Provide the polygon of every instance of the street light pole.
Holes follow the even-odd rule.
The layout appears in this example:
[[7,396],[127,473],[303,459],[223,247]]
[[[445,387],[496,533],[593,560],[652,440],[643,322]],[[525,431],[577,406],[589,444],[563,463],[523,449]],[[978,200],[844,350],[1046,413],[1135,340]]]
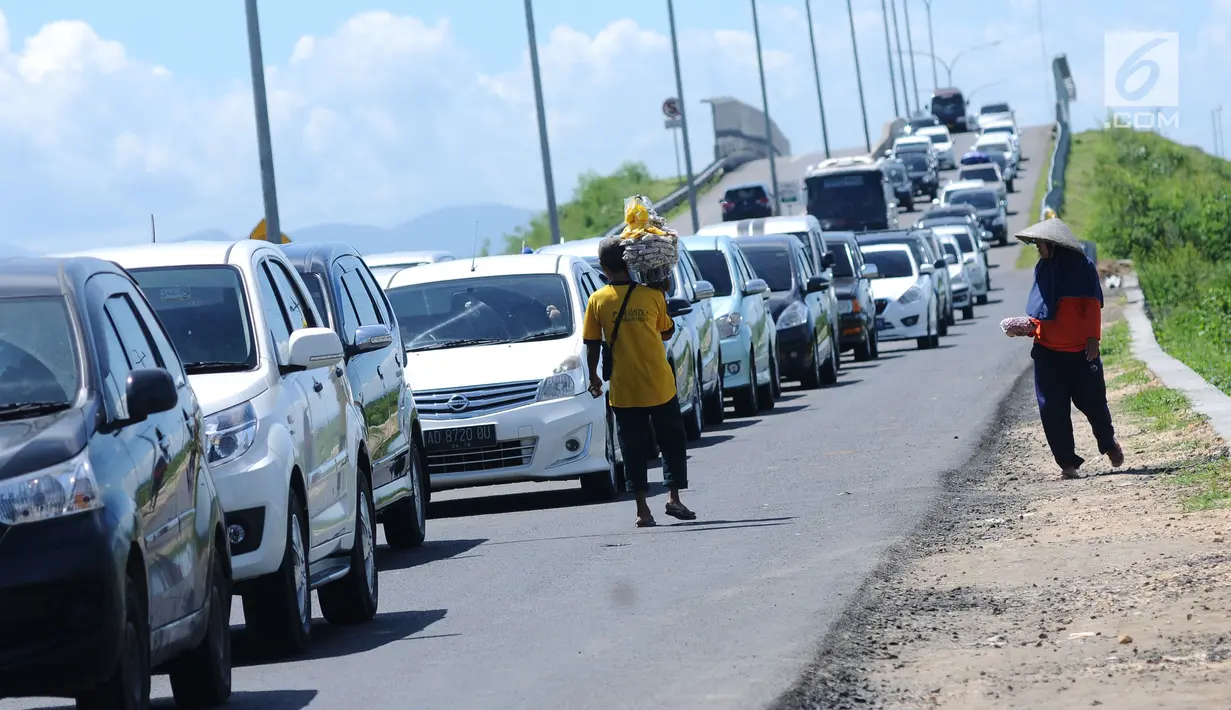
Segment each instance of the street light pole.
[[281,243],[281,233],[269,121],[262,48],[260,34],[257,0],[246,0],[246,16],[256,124],[267,240],[276,243]]
[[902,49],[900,33],[896,13],[896,0],[889,0],[889,5],[893,23],[900,73],[904,102],[909,113],[910,111],[909,97],[905,71],[905,62]]
[[914,89],[916,102],[915,103],[917,109],[920,109],[920,99],[918,90],[917,75],[914,55],[911,25],[909,14],[909,0],[903,0],[904,20],[907,32],[908,48],[910,58],[912,78],[912,85]]
[[[882,8],[882,15],[885,33],[890,82],[893,99],[895,116],[903,115],[899,107],[893,58],[893,47],[889,27],[889,15],[885,0],[881,0]],[[908,107],[906,113],[910,113]]]
[[[855,68],[865,135],[866,152],[871,153],[870,133],[862,80],[857,43],[855,25],[851,0],[847,0],[848,12]],[[896,105],[896,90],[895,92],[895,107]]]
[[695,234],[700,228],[690,144],[683,89],[673,5],[673,0],[667,0],[667,5],[673,54],[673,59],[677,92],[679,117],[684,148],[685,166],[687,177],[688,193],[693,231]]
[[552,244],[559,244],[561,240],[555,194],[541,81],[535,28],[532,7],[532,0],[524,0],[533,83],[535,95],[537,118],[546,194],[548,218]]
[[929,50],[932,56],[932,68],[934,89],[939,88],[937,70],[937,62],[935,56],[934,37],[932,21],[931,6],[932,0],[923,0],[926,8],[929,43]]
[[814,68],[814,72],[823,137],[825,156],[828,160],[830,156],[830,150],[820,77],[816,48],[810,0],[805,0],[808,29]]
[[768,153],[771,182],[774,198],[774,214],[780,213],[781,205],[775,159],[775,147],[773,142],[772,125],[769,112],[766,83],[763,62],[761,41],[759,33],[759,23],[757,13],[756,0],[751,0],[755,40],[761,86],[765,127],[765,131]]

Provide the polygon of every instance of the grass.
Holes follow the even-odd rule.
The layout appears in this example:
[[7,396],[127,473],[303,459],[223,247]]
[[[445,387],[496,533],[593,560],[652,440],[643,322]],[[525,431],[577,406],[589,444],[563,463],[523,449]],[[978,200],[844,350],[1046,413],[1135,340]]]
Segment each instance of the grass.
[[[1043,164],[1036,179],[1033,197],[1028,218],[1033,222],[1041,214],[1042,204],[1047,192],[1049,175],[1050,175],[1055,138],[1053,136],[1049,141]],[[1016,262],[1016,268],[1022,269],[1033,268],[1039,257],[1036,249],[1023,246],[1018,255]]]
[[1204,420],[1203,415],[1193,412],[1188,398],[1182,393],[1176,390],[1160,386],[1147,386],[1125,397],[1121,403],[1127,413],[1137,418],[1152,431],[1168,431],[1182,429]]
[[1221,509],[1231,507],[1231,461],[1225,458],[1218,458],[1189,462],[1168,478],[1169,482],[1185,489],[1187,494],[1181,503],[1186,511],[1199,511]]

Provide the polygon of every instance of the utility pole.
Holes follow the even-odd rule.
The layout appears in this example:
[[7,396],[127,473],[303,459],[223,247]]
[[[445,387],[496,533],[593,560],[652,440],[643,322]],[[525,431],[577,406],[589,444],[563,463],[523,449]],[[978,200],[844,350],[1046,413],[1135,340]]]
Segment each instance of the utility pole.
[[[848,12],[854,59],[865,137],[866,150],[870,155],[871,149],[869,123],[864,94],[857,44],[855,25],[851,0],[847,0]],[[896,104],[896,91],[895,93],[895,106]]]
[[899,107],[893,58],[893,46],[890,34],[889,15],[885,0],[881,0],[883,21],[885,33],[891,90],[893,98],[895,116],[903,116],[910,111],[908,107],[904,114]]
[[532,0],[524,0],[533,83],[535,95],[541,154],[544,176],[548,217],[552,244],[559,244],[561,240],[556,202],[542,89],[535,28],[532,7]]
[[774,215],[780,214],[781,206],[775,159],[775,147],[773,142],[772,123],[769,112],[767,93],[756,4],[756,0],[750,0],[752,9],[754,29],[762,96],[766,138],[768,153],[772,188],[774,196]]
[[889,0],[889,5],[893,22],[894,32],[896,44],[904,102],[908,113],[911,111],[909,101],[909,95],[905,73],[905,62],[903,55],[899,28],[896,13],[896,0]]
[[939,87],[937,69],[937,60],[935,55],[934,36],[932,23],[931,4],[932,0],[922,0],[925,4],[927,13],[927,20],[929,40],[929,50],[932,57],[932,64],[933,82],[934,90]]
[[814,72],[823,137],[825,156],[828,160],[830,156],[830,150],[820,77],[819,66],[817,55],[811,8],[811,0],[805,0],[808,29],[814,68]]
[[913,44],[911,25],[909,14],[909,0],[902,0],[904,12],[904,20],[907,32],[908,47],[908,51],[910,58],[912,78],[912,83],[915,94],[915,100],[916,109],[920,109],[920,100],[917,81],[917,76]]
[[259,155],[266,228],[266,239],[272,242],[280,241],[281,234],[269,121],[262,48],[260,34],[257,0],[246,0],[247,27]]
[[699,219],[696,195],[696,189],[693,170],[684,96],[673,6],[673,0],[667,0],[673,55],[673,60],[677,90],[678,106],[687,175],[688,194],[693,230],[694,234],[699,230]]

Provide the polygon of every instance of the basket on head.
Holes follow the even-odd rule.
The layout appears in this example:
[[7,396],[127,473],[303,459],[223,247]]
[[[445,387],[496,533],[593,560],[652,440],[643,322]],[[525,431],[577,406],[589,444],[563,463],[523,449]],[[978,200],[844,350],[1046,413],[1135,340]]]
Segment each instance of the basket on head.
[[624,258],[631,272],[635,273],[643,283],[664,283],[678,262],[679,252],[677,233],[666,226],[666,221],[656,213],[650,200],[642,195],[635,195],[625,200],[625,226],[620,236],[625,244]]

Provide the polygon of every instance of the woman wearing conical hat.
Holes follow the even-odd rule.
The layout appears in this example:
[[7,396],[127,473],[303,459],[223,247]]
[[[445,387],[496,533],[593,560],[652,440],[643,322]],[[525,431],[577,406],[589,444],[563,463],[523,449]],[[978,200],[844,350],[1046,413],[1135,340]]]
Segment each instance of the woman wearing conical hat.
[[1103,296],[1098,272],[1067,225],[1058,218],[1050,218],[1016,233],[1018,239],[1037,248],[1040,256],[1027,305],[1030,326],[1026,331],[1034,337],[1033,358],[1036,396],[1047,441],[1064,479],[1080,478],[1078,470],[1085,460],[1076,453],[1070,409],[1075,406],[1087,417],[1098,444],[1100,455],[1107,455],[1114,468],[1123,465],[1124,454],[1116,439],[1107,400],[1100,346]]

